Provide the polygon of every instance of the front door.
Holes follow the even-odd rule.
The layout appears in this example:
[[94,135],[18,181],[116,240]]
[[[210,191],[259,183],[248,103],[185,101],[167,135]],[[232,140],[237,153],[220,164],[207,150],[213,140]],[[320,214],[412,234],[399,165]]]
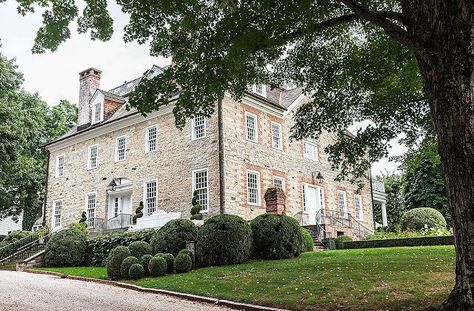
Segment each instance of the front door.
[[109,199],[108,218],[109,219],[111,219],[123,214],[130,215],[132,214],[131,205],[131,195],[129,194],[126,194],[122,195],[110,195]]
[[315,225],[318,223],[320,223],[320,217],[318,217],[319,219],[316,219],[319,214],[321,213],[317,213],[323,208],[323,197],[322,188],[320,187],[308,185],[304,184],[304,188],[305,210],[308,215],[308,225]]

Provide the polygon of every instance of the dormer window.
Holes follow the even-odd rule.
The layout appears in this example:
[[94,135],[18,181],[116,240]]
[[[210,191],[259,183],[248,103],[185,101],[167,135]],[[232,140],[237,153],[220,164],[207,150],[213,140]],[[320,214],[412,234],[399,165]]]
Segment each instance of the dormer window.
[[97,101],[93,106],[92,117],[93,115],[93,120],[92,124],[94,124],[103,121],[103,102],[101,101]]
[[252,92],[264,97],[266,97],[266,85],[264,84],[255,84],[253,85],[252,86]]

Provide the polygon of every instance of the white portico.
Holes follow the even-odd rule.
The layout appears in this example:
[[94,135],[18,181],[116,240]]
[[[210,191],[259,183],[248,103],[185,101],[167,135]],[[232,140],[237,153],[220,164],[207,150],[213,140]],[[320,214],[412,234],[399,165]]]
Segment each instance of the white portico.
[[386,227],[388,224],[386,206],[387,196],[385,192],[385,190],[384,183],[381,181],[373,179],[372,182],[372,189],[373,203],[376,204],[380,204],[381,208],[382,222],[382,227]]

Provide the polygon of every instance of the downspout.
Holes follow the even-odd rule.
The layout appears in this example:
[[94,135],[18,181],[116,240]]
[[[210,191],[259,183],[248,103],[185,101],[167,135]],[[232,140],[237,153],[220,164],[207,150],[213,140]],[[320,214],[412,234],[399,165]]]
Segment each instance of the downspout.
[[219,194],[220,210],[220,214],[225,214],[225,182],[224,159],[224,145],[223,114],[222,108],[223,100],[223,96],[218,101],[218,147],[219,169]]
[[46,217],[47,201],[48,193],[49,173],[50,156],[50,152],[48,149],[44,149],[47,155],[46,177],[45,182],[45,191],[44,198],[42,215],[43,217],[42,226],[45,227],[46,225]]

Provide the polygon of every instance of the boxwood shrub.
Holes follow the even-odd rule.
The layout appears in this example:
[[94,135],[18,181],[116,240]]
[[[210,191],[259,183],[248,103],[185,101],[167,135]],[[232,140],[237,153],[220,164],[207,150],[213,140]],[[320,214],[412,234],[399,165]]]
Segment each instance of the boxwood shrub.
[[167,271],[167,264],[166,259],[160,256],[155,256],[150,259],[148,268],[150,275],[150,276],[154,277],[161,276],[165,275]]
[[170,253],[176,256],[180,250],[186,247],[186,241],[195,241],[197,234],[197,228],[195,224],[191,221],[186,219],[176,219],[170,221],[158,230],[151,240],[151,244],[153,248],[154,253]]
[[132,255],[133,256],[137,258],[141,258],[142,256],[147,254],[151,255],[152,253],[152,248],[150,244],[148,242],[144,241],[136,241],[131,243],[128,247]]
[[78,229],[73,228],[70,228],[54,233],[49,240],[46,245],[44,259],[45,265],[51,267],[79,266],[84,264],[85,260],[86,244],[86,235]]
[[314,247],[314,242],[313,238],[307,229],[301,228],[303,239],[303,251],[309,252],[307,251],[313,251]]
[[167,265],[167,273],[170,274],[174,272],[174,266],[175,256],[169,253],[165,253],[161,256],[166,259]]
[[250,223],[253,235],[253,251],[255,258],[270,259],[281,259],[297,257],[302,253],[303,239],[301,227],[295,219],[289,216],[273,214],[263,214],[253,219]]
[[208,219],[200,228],[198,232],[196,246],[197,258],[198,264],[203,266],[224,265],[241,263],[247,261],[251,258],[252,242],[252,232],[250,226],[245,220],[238,216],[234,215],[223,214]]
[[174,263],[176,273],[184,273],[189,272],[192,268],[192,260],[190,256],[186,253],[179,253],[176,257]]
[[422,207],[420,208],[415,208],[408,211],[403,214],[400,220],[401,227],[402,231],[419,231],[425,228],[425,224],[429,228],[435,228],[446,227],[447,224],[445,219],[441,213],[433,208]]
[[132,255],[131,254],[128,248],[129,247],[122,246],[118,246],[111,250],[111,251],[106,261],[107,274],[109,278],[109,279],[116,280],[120,278],[121,274],[121,265],[125,258],[126,258]]
[[191,251],[187,249],[182,249],[178,254],[178,255],[182,253],[188,254],[192,260],[192,268],[194,268],[196,266],[195,261],[195,257]]
[[145,255],[144,255],[139,259],[139,263],[143,266],[145,271],[145,275],[149,275],[149,272],[148,267],[150,259],[154,256],[147,254]]
[[137,280],[144,277],[145,275],[145,271],[144,267],[140,264],[139,263],[135,263],[130,266],[128,274],[131,279],[133,279]]
[[372,240],[350,241],[340,243],[336,244],[338,249],[352,249],[367,248],[390,247],[417,246],[424,246],[447,245],[454,245],[454,240],[453,236],[443,236],[435,237],[431,236],[429,237],[424,237],[402,238],[394,239]]
[[122,262],[120,268],[120,273],[121,277],[125,279],[129,278],[129,273],[130,267],[134,264],[139,263],[139,259],[133,256],[127,256]]

